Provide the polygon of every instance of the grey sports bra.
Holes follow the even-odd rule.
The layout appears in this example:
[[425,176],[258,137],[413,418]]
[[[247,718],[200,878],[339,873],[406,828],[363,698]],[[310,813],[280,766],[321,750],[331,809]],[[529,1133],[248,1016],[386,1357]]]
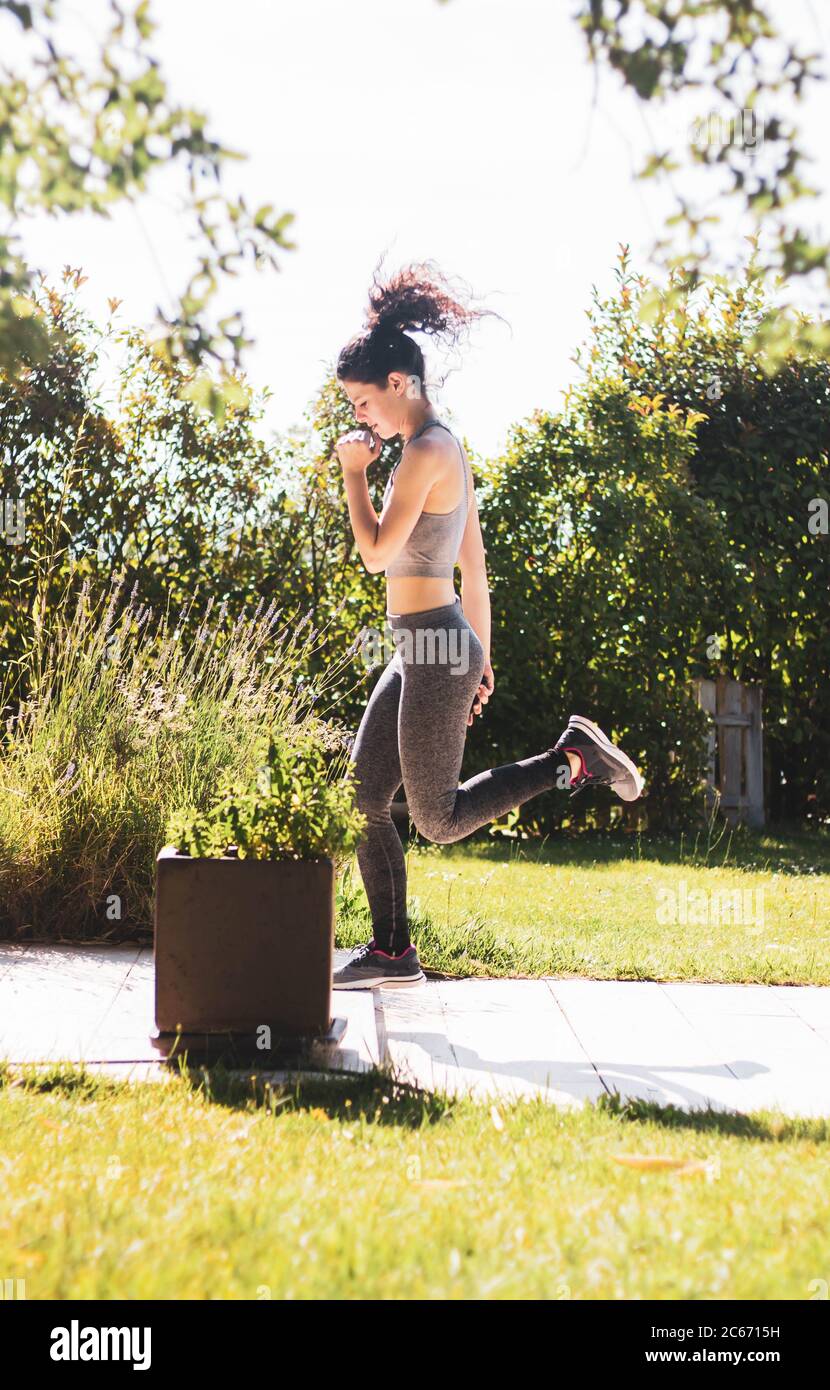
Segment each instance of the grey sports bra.
[[[455,508],[446,513],[422,511],[412,531],[397,556],[384,570],[386,577],[415,576],[453,578],[455,564],[466,524],[468,505],[468,491],[466,463],[459,443],[464,479],[464,495]],[[436,420],[429,420],[407,442],[416,438],[429,427],[439,425],[449,431],[449,427]],[[391,492],[397,464],[388,478],[383,499],[384,508]]]

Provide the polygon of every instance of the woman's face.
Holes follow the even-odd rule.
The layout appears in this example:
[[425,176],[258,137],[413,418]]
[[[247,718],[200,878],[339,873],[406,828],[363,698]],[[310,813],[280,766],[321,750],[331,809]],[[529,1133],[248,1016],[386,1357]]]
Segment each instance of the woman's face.
[[353,381],[340,382],[354,407],[356,421],[373,429],[380,438],[385,440],[392,437],[400,432],[402,421],[401,399],[388,380],[384,387],[372,384]]

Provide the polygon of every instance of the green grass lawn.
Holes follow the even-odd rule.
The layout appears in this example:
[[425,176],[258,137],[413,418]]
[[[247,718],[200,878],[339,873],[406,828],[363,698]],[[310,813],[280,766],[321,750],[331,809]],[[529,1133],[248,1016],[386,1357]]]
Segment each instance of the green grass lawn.
[[[425,967],[463,975],[578,975],[591,978],[830,984],[830,837],[818,834],[781,836],[742,832],[711,841],[617,835],[591,835],[534,843],[489,836],[443,846],[412,840],[407,854],[409,915],[412,933]],[[337,945],[350,946],[370,935],[368,908],[355,864],[343,876],[339,903]]]
[[[223,1072],[171,1074],[166,1083],[125,1084],[71,1067],[0,1066],[0,1269],[4,1280],[25,1280],[26,1299],[732,1299],[816,1299],[830,1277],[830,1119],[790,1119],[770,1110],[750,1116],[680,1110],[607,1096],[579,1110],[558,1109],[540,1099],[491,1104],[403,1087],[381,1072],[363,1078],[305,1079],[290,1088]],[[597,835],[540,844],[488,836],[445,847],[413,842],[407,859],[413,932],[426,965],[458,974],[577,974],[596,977],[830,983],[830,846],[826,837],[744,835],[706,844]],[[354,865],[338,885],[338,946],[367,938],[367,906]],[[764,892],[738,923],[712,921],[712,903],[735,888]],[[660,922],[657,909],[671,892],[679,911],[683,890],[688,920],[694,894],[703,891],[704,921]],[[686,1163],[685,1169],[646,1166],[664,1156]]]
[[[396,1087],[380,1074],[350,1081],[306,1081],[280,1091],[214,1071],[209,1079],[172,1075],[168,1083],[131,1084],[64,1069],[0,1071],[0,1163],[0,1268],[5,1279],[24,1279],[26,1299],[372,1299],[809,1299],[817,1296],[814,1281],[830,1278],[830,1121],[683,1113],[613,1098],[571,1113],[534,1100],[495,1107]],[[614,1156],[671,1156],[695,1165],[685,1172],[624,1167]]]

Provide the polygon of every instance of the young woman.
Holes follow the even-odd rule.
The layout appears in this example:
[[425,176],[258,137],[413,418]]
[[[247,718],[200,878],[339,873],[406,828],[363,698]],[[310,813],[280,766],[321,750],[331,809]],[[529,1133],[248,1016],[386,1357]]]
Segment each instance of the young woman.
[[[396,649],[376,683],[360,723],[351,752],[358,804],[368,823],[356,855],[372,915],[373,940],[357,948],[334,976],[334,988],[413,985],[426,979],[407,928],[405,854],[389,808],[401,784],[417,831],[433,842],[448,843],[462,839],[535,795],[558,786],[610,785],[624,801],[638,798],[644,782],[634,764],[591,720],[574,715],[554,745],[542,753],[483,772],[458,785],[467,730],[493,694],[488,581],[472,475],[462,444],[437,415],[424,389],[425,367],[422,351],[406,329],[455,337],[481,311],[467,309],[450,294],[439,273],[428,264],[406,268],[384,286],[374,280],[366,330],[351,340],[338,356],[337,373],[364,429],[347,432],[337,442],[352,529],[361,558],[371,574],[385,573],[387,616]],[[398,435],[405,441],[401,458],[388,480],[380,518],[374,511],[366,480],[366,467],[378,457],[383,441]],[[461,598],[452,584],[456,563],[461,571]]]

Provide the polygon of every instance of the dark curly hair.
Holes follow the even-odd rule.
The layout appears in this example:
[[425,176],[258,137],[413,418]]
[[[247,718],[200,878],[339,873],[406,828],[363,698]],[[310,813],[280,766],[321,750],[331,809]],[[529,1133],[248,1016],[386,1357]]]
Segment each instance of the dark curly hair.
[[416,330],[444,338],[454,346],[467,333],[471,322],[486,315],[501,317],[492,310],[468,308],[433,261],[412,264],[401,270],[384,284],[378,280],[378,267],[374,272],[365,329],[350,340],[339,354],[336,367],[336,378],[385,386],[389,372],[397,371],[419,378],[422,390],[425,378],[425,363],[422,350],[405,330]]

